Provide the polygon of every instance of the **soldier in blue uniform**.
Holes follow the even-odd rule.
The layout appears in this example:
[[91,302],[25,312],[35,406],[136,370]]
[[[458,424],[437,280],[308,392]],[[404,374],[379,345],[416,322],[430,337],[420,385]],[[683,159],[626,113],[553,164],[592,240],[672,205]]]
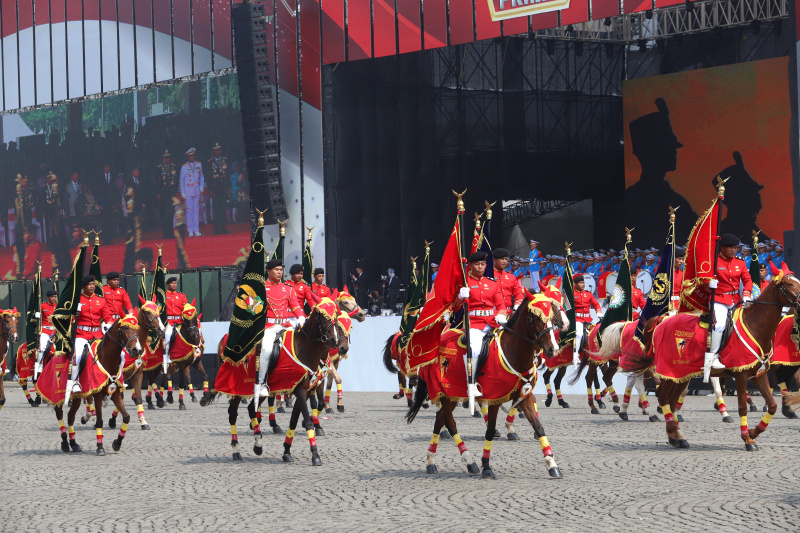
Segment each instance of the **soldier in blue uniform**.
[[760,264],[768,264],[770,257],[766,244],[761,241],[758,245],[758,256]]

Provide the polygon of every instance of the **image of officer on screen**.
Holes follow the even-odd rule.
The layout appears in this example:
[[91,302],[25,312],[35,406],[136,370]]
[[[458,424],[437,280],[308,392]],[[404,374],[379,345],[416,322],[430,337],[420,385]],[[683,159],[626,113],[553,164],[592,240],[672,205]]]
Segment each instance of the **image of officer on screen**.
[[[749,236],[752,229],[758,228],[757,217],[762,208],[761,191],[764,187],[755,180],[745,168],[742,155],[736,150],[733,154],[734,164],[726,168],[719,173],[720,178],[729,178],[724,201],[727,210],[721,222],[721,233],[730,233],[740,237]],[[762,232],[761,239],[769,239],[767,235]],[[716,184],[716,176],[712,180],[712,184]]]
[[636,237],[639,242],[648,243],[662,242],[666,236],[662,219],[653,215],[669,212],[669,206],[680,208],[676,224],[676,237],[678,241],[688,238],[692,226],[698,218],[688,201],[682,196],[673,190],[667,179],[667,173],[677,170],[678,149],[684,147],[673,132],[666,101],[662,97],[655,100],[657,111],[641,116],[630,122],[629,128],[633,153],[641,164],[640,180],[626,190],[626,224],[637,228]]

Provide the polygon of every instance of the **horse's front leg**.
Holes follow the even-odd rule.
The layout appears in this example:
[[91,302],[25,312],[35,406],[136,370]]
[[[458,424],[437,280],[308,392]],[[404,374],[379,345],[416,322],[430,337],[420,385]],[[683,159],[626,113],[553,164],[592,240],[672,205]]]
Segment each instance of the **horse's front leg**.
[[231,396],[228,410],[231,438],[231,446],[233,450],[232,459],[241,461],[242,459],[238,444],[238,433],[236,425],[238,414],[238,408],[240,404],[240,397],[236,396]]
[[[117,388],[112,395],[111,399],[115,406],[115,410],[119,411],[122,416],[122,422],[118,436],[112,443],[112,449],[116,452],[120,451],[122,442],[126,435],[130,420],[130,416],[125,407],[121,388]],[[100,396],[97,396],[96,402],[101,402]]]
[[67,429],[63,419],[63,406],[55,406],[54,409],[59,425],[60,435],[61,441],[60,445],[63,452],[67,453],[71,450],[68,442]]
[[[752,440],[765,431],[777,409],[777,405],[771,393],[766,373],[762,373],[761,375],[755,378],[755,382],[758,387],[760,392],[764,398],[767,406],[768,412],[763,415],[761,420],[756,427],[748,431],[748,435]],[[753,441],[752,446],[746,445],[747,451],[755,451],[759,449]],[[741,393],[739,389],[739,378],[740,374],[736,373],[737,383],[737,392]],[[742,379],[746,390],[746,377],[743,377]],[[741,406],[740,408],[740,418],[741,416]]]
[[308,396],[311,409],[311,421],[315,430],[315,435],[324,436],[325,434],[324,430],[321,426],[319,420],[320,408],[319,410],[320,404],[316,393],[316,389],[308,392]]
[[253,432],[255,441],[253,449],[254,453],[259,456],[263,454],[262,441],[262,435],[259,421],[256,412],[256,401],[260,401],[261,398],[256,399],[255,396],[248,404],[247,408],[250,419],[250,426]]
[[178,365],[178,375],[179,397],[179,410],[186,410],[186,406],[184,402],[184,390],[186,385],[189,381],[188,377],[190,365],[185,361]]
[[462,459],[466,465],[467,469],[470,474],[478,474],[479,470],[465,444],[458,433],[457,426],[453,414],[453,410],[457,404],[442,398],[442,408],[445,426],[452,436],[454,442],[457,446]]
[[326,381],[324,395],[324,407],[326,413],[331,414],[334,412],[330,404],[330,398],[332,389],[332,385],[334,381],[333,373],[329,371],[326,377]]
[[585,376],[585,380],[587,388],[588,405],[589,405],[591,410],[591,414],[599,414],[599,410],[595,407],[594,402],[594,397],[592,387],[596,379],[597,366],[591,363],[588,363],[587,371]]
[[482,458],[482,478],[488,478],[495,479],[496,477],[491,468],[490,463],[490,457],[492,445],[495,436],[497,416],[500,405],[493,405],[488,407],[486,424],[485,441]]
[[[443,407],[440,407],[436,414],[433,432],[428,448],[426,460],[426,472],[429,474],[434,474],[438,473],[438,469],[435,463],[435,456],[437,452],[441,429],[444,425],[444,418]],[[448,400],[442,399],[442,404]]]
[[[77,397],[72,400],[68,414],[67,420],[69,439],[69,446],[73,452],[82,452],[81,448],[77,443],[75,437],[74,423],[76,418],[76,414],[81,405],[81,400]],[[102,429],[102,419],[98,416],[97,419]]]
[[141,368],[136,370],[130,379],[130,382],[133,387],[135,394],[135,402],[137,410],[137,414],[140,424],[142,430],[149,430],[150,428],[145,418],[142,394],[142,384],[144,376],[143,370]]
[[294,394],[296,399],[293,409],[293,414],[299,408],[303,418],[303,426],[306,430],[309,441],[310,449],[312,456],[312,466],[321,466],[321,459],[318,453],[313,423],[309,415],[308,406],[308,397],[307,390],[300,384],[295,389]]
[[279,434],[283,432],[279,425],[278,425],[276,421],[275,408],[275,396],[269,396],[267,400],[268,406],[268,419],[269,425],[272,429],[274,434]]
[[543,427],[538,417],[537,410],[535,406],[535,398],[532,393],[520,403],[520,408],[524,413],[532,426],[544,457],[546,467],[550,476],[556,478],[562,478],[563,476],[555,460]]
[[666,429],[669,444],[677,448],[689,448],[688,442],[680,431],[678,423],[673,415],[671,406],[676,402],[683,388],[683,385],[669,380],[663,380],[656,390],[656,396],[663,413],[666,425]]

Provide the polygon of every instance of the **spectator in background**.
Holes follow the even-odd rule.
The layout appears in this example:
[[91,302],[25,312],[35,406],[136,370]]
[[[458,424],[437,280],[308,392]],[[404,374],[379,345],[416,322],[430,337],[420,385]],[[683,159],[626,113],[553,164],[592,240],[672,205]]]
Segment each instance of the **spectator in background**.
[[349,291],[354,297],[361,308],[368,308],[368,292],[366,278],[363,270],[360,266],[356,266],[353,272],[349,273],[351,278],[348,284],[350,287]]
[[385,282],[385,287],[386,301],[388,305],[388,308],[394,310],[399,295],[400,287],[399,279],[395,275],[395,271],[390,268],[387,271],[387,278]]
[[81,191],[78,172],[76,170],[71,173],[70,180],[66,187],[67,215],[72,218],[76,217],[78,213],[77,210],[77,204]]
[[26,228],[24,236],[25,245],[24,266],[21,277],[24,278],[30,279],[34,278],[38,271],[40,255],[40,242],[36,237],[37,228],[32,226],[27,228]]
[[95,198],[100,207],[102,212],[101,223],[101,239],[104,244],[111,244],[113,237],[117,236],[116,226],[114,218],[114,204],[117,199],[119,194],[115,178],[108,163],[103,165],[103,171],[98,180],[94,188]]
[[431,281],[434,281],[437,275],[439,269],[439,265],[436,263],[431,263],[430,265],[431,273],[432,271],[431,277]]

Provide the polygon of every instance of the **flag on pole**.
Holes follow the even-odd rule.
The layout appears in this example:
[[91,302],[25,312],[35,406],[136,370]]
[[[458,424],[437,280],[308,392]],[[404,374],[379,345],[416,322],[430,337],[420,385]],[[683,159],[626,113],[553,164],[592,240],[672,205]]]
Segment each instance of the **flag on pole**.
[[99,234],[96,234],[94,247],[93,247],[91,263],[89,270],[89,274],[95,277],[95,296],[104,297],[102,278],[102,271],[99,256],[99,249],[100,245],[99,238]]
[[26,358],[36,357],[39,346],[39,341],[41,329],[41,266],[39,266],[31,291],[27,309],[25,330],[26,340]]
[[646,296],[646,303],[640,315],[634,336],[642,345],[645,331],[645,324],[653,317],[666,315],[669,311],[674,277],[674,258],[675,250],[674,223],[671,219],[666,242],[659,264],[654,276],[651,290]]
[[426,281],[429,275],[430,259],[428,243],[426,241],[426,251],[420,275],[418,279],[412,267],[412,280],[409,289],[409,296],[404,311],[400,326],[400,337],[397,344],[399,349],[404,348],[408,343],[409,337],[418,319],[420,311],[425,303],[428,285]]
[[681,289],[680,312],[709,312],[709,293],[700,287],[707,286],[709,281],[714,277],[714,261],[716,252],[718,225],[718,211],[717,204],[720,198],[715,198],[710,207],[700,218],[692,230],[687,245],[684,278]]
[[569,324],[567,331],[560,334],[559,343],[560,349],[569,345],[573,345],[576,338],[576,329],[574,299],[574,284],[570,258],[570,251],[568,247],[567,252],[567,259],[564,273],[562,277],[561,289],[564,297],[564,308]]
[[[627,243],[625,245],[623,257],[614,288],[611,291],[611,295],[607,309],[600,323],[597,338],[599,344],[601,336],[606,327],[614,323],[625,321],[626,322],[632,320],[632,308],[631,293],[632,293],[630,269],[628,256]],[[667,303],[669,300],[669,293],[667,293]]]
[[313,260],[311,248],[312,236],[311,231],[313,228],[308,228],[308,233],[302,261],[303,271],[303,280],[309,285],[311,285],[313,278]]
[[72,318],[77,315],[82,285],[82,280],[88,239],[86,237],[74,262],[72,270],[60,295],[51,321],[54,327],[56,340],[55,345],[56,354],[62,353],[68,350],[71,351],[71,339],[73,331]]

